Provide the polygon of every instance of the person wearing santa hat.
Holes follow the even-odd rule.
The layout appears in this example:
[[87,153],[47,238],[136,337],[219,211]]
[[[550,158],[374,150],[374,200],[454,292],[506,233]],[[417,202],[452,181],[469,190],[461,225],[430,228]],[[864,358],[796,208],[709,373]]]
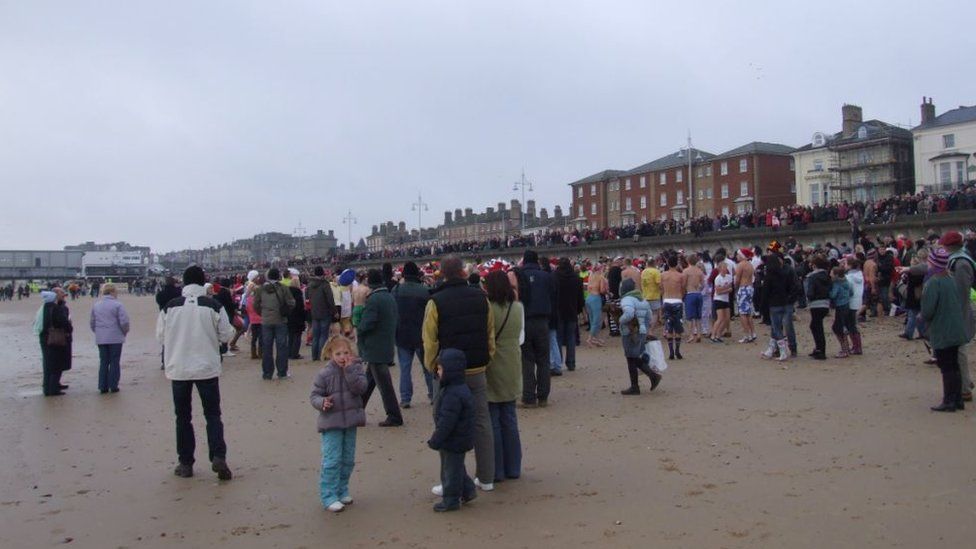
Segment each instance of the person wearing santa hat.
[[751,343],[757,339],[752,315],[754,311],[753,300],[754,296],[753,277],[755,269],[750,261],[754,253],[748,248],[743,247],[738,252],[739,261],[735,269],[736,302],[738,306],[739,318],[744,334],[738,343]]

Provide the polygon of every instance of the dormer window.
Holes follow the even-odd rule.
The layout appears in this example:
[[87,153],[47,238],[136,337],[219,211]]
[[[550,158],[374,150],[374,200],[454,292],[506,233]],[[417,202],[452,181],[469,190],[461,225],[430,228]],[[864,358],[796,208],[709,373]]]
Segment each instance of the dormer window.
[[857,134],[857,138],[860,139],[866,139],[868,136],[868,132],[867,127],[863,125],[859,127]]

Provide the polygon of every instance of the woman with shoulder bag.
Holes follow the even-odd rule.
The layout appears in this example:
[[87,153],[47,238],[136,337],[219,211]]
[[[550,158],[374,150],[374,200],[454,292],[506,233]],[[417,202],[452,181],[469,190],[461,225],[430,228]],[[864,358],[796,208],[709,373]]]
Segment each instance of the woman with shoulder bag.
[[495,333],[496,351],[486,371],[487,396],[494,437],[495,467],[494,482],[520,477],[522,453],[516,411],[516,400],[522,392],[522,371],[521,348],[524,338],[524,311],[522,303],[516,299],[514,290],[506,274],[501,271],[491,271],[486,278],[486,290],[492,315],[495,320]]
[[43,371],[43,396],[56,396],[63,395],[68,386],[61,384],[61,376],[63,371],[71,369],[71,345],[73,328],[70,319],[70,315],[65,300],[67,294],[62,288],[54,288],[52,296],[46,295],[42,311],[39,336],[42,351]]

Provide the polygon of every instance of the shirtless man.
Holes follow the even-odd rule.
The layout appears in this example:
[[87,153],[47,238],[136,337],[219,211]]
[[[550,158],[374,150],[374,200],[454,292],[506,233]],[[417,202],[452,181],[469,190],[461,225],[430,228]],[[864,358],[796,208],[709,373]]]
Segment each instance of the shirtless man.
[[873,248],[866,253],[866,257],[862,269],[864,281],[864,292],[862,309],[859,315],[862,322],[866,321],[865,313],[870,312],[871,317],[877,317],[878,289],[878,280],[877,248]]
[[678,270],[678,256],[672,255],[667,259],[668,270],[661,275],[661,284],[663,291],[663,307],[665,323],[664,335],[667,340],[671,359],[682,359],[680,348],[681,339],[683,331],[682,316],[683,299],[686,285],[685,275]]
[[634,266],[634,261],[630,258],[624,258],[624,266],[621,275],[623,280],[630,279],[634,281],[637,288],[641,288],[641,272],[638,268]]
[[744,334],[738,343],[753,343],[757,338],[755,331],[752,315],[754,311],[753,301],[754,293],[753,282],[754,268],[751,263],[753,252],[747,248],[741,248],[738,253],[739,261],[735,269],[734,282],[737,289],[736,300],[738,307],[740,321]]
[[685,279],[685,292],[684,299],[685,315],[690,325],[690,336],[686,343],[700,342],[702,333],[701,324],[703,302],[702,291],[705,279],[705,273],[698,267],[699,259],[696,253],[687,258],[688,265],[683,271]]

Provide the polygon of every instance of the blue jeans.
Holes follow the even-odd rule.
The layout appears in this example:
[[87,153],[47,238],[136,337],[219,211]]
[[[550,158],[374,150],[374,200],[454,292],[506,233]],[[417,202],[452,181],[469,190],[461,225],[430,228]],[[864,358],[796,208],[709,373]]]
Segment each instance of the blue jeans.
[[413,349],[397,346],[397,353],[400,372],[399,387],[401,404],[408,404],[412,402],[413,389],[412,374],[412,363],[414,355],[416,355],[427,387],[427,396],[428,400],[432,400],[433,395],[432,374],[425,368],[423,363],[424,359],[423,348],[420,347]]
[[467,474],[464,461],[465,453],[439,450],[441,461],[441,480],[443,491],[443,504],[453,507],[459,505],[462,496],[468,499],[475,497],[475,487],[472,480]]
[[312,360],[317,361],[321,359],[321,353],[324,346],[328,339],[329,335],[331,321],[328,319],[315,320],[314,318],[311,322],[312,336]]
[[589,328],[590,337],[596,337],[600,331],[602,320],[602,306],[603,304],[601,296],[597,294],[590,294],[587,297],[585,302],[590,323]]
[[906,309],[906,314],[907,318],[905,331],[904,333],[908,339],[913,339],[917,328],[920,337],[922,335],[924,328],[924,319],[919,318],[919,311],[914,309]]
[[357,427],[331,430],[321,433],[321,441],[322,463],[320,481],[320,495],[322,504],[326,507],[349,495],[348,483],[355,464],[355,452]]
[[98,344],[99,356],[99,360],[98,387],[100,391],[117,390],[120,378],[120,361],[123,344],[120,343],[116,344]]
[[288,325],[283,323],[281,324],[263,324],[261,330],[262,347],[263,351],[262,360],[262,371],[264,379],[271,379],[276,368],[279,377],[286,377],[288,368],[289,340]]
[[518,427],[515,401],[507,402],[489,402],[489,410],[493,429],[495,462],[494,481],[499,481],[505,478],[514,479],[520,477],[522,452]]
[[576,368],[575,359],[577,320],[574,318],[570,320],[560,320],[558,323],[558,328],[557,332],[558,340],[557,342],[560,347],[565,347],[565,364],[567,369],[571,371]]
[[559,345],[558,330],[550,329],[549,332],[550,354],[550,369],[556,371],[561,371],[562,365],[562,359],[560,347]]
[[770,314],[772,334],[772,338],[778,341],[784,339],[788,339],[788,344],[791,351],[795,351],[797,347],[795,331],[793,320],[793,306],[791,305],[770,307]]

